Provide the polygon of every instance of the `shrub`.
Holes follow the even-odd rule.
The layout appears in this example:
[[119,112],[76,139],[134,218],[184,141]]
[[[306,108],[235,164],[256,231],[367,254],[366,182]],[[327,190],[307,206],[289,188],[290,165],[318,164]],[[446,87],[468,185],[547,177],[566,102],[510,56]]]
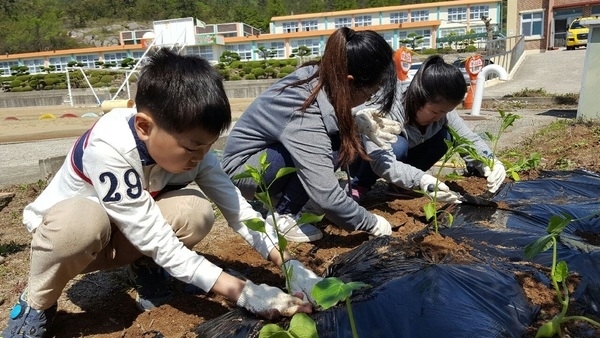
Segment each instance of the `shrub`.
[[247,65],[243,67],[242,70],[245,74],[250,74],[254,68],[248,65]]
[[275,69],[272,67],[267,67],[264,71],[266,77],[275,77],[276,73],[277,73]]
[[575,93],[568,93],[564,94],[560,94],[555,96],[553,100],[555,103],[563,105],[577,105],[579,100],[579,94]]
[[288,74],[293,72],[297,69],[295,67],[291,66],[285,66],[280,69],[280,73],[288,73]]
[[247,80],[255,80],[256,78],[257,77],[253,74],[248,74],[244,76],[244,79]]
[[[43,78],[47,79],[48,78],[58,78],[59,76],[59,74],[57,73],[50,73],[48,74],[40,74]],[[77,73],[81,74],[78,72],[77,72]]]
[[115,94],[117,92],[118,88],[112,87],[109,89],[109,93],[111,94]]
[[[295,57],[294,59],[288,59],[288,62],[287,60],[286,65],[289,65],[294,67],[298,66],[298,61]],[[284,65],[282,64],[282,66],[286,66]]]
[[107,83],[101,82],[96,82],[92,84],[92,87],[96,88],[107,87],[108,85]]
[[[46,85],[48,86],[43,87],[43,90],[53,90],[55,86],[51,85]],[[65,88],[62,89],[66,89],[66,85],[65,84]],[[57,85],[56,85],[57,87],[59,86]]]
[[219,73],[223,78],[223,79],[227,80],[230,76],[230,71],[227,69],[221,69],[217,71],[219,72]]
[[230,64],[230,68],[233,69],[241,69],[243,67],[243,63],[240,61],[234,61]]
[[252,68],[252,73],[256,78],[260,78],[265,76],[265,72],[264,69],[260,68],[254,68],[253,70]]
[[111,75],[103,75],[100,79],[101,82],[107,83],[111,83],[113,81],[114,77]]
[[277,74],[277,78],[282,78],[290,74],[282,72],[281,72]]
[[33,91],[33,88],[29,86],[25,86],[21,88],[23,92],[24,91]]
[[229,80],[231,81],[235,81],[242,80],[242,78],[240,76],[236,75],[231,75]]
[[21,87],[21,86],[23,82],[20,80],[16,79],[10,82],[10,83],[13,89],[13,92],[15,88]]
[[30,80],[31,79],[31,75],[20,75],[16,77],[16,79],[22,81],[22,82],[26,82]]
[[465,48],[465,52],[466,52],[470,53],[475,52],[477,51],[477,47],[473,45],[470,45]]
[[100,82],[100,77],[91,77],[87,80],[89,80],[90,84],[94,85],[95,84],[99,82]]
[[59,83],[55,85],[54,88],[57,89],[67,89],[67,84],[65,83]]

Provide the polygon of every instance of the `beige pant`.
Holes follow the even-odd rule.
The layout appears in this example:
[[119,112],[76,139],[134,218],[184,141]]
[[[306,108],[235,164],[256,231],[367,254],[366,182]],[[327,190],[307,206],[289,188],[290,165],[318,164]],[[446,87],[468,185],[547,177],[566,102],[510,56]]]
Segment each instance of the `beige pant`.
[[[38,310],[44,310],[56,303],[67,283],[79,274],[94,271],[111,269],[128,265],[143,256],[110,221],[105,211],[100,204],[84,198],[72,198],[58,203],[47,212],[42,223],[33,234],[31,249],[31,264],[28,284],[27,299],[29,305]],[[182,189],[168,192],[158,196],[157,202],[162,214],[172,227],[176,235],[186,247],[191,248],[201,241],[211,229],[214,222],[214,214],[211,204],[199,190],[189,187]]]

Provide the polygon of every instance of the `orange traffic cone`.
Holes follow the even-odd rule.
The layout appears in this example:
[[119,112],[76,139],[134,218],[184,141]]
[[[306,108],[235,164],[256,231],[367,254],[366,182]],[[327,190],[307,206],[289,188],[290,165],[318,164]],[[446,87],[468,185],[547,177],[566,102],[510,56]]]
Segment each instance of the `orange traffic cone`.
[[463,102],[463,107],[466,109],[471,109],[473,105],[474,98],[474,94],[476,89],[476,81],[471,81],[469,86],[467,90],[467,93]]

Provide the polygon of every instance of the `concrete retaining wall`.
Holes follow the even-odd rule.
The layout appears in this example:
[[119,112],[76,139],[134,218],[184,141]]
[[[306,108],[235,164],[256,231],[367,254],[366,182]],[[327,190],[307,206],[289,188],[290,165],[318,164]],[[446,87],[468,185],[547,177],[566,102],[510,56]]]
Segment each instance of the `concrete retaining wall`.
[[[68,90],[52,90],[50,91],[14,92],[0,92],[0,108],[24,107],[43,106],[51,106],[70,105]],[[256,97],[274,83],[278,79],[271,79],[267,80],[257,80],[225,81],[224,86],[227,94],[229,98],[252,98]],[[77,89],[72,91],[73,106],[98,106],[99,104],[91,89]],[[96,89],[96,95],[100,101],[111,99],[113,95],[106,89]],[[131,95],[133,100],[135,94],[135,86],[131,86]],[[127,98],[126,92],[122,92],[119,98]]]

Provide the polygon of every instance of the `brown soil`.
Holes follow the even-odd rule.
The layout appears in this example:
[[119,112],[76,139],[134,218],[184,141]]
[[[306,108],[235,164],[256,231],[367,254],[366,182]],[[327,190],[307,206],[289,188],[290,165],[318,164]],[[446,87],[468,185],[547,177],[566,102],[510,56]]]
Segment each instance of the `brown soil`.
[[[193,337],[191,330],[201,323],[225,313],[235,305],[213,294],[189,293],[180,284],[173,302],[141,314],[134,306],[134,294],[122,270],[83,275],[70,283],[59,301],[59,311],[51,332],[55,337],[155,337],[154,332],[160,332],[166,337]],[[0,253],[5,259],[0,268],[0,327],[4,327],[10,309],[27,283],[29,242],[31,237],[20,222],[22,208],[33,199],[43,187],[43,182],[26,186],[14,186],[2,190],[15,193],[12,202],[0,212]],[[600,171],[597,154],[600,146],[600,124],[578,123],[571,121],[555,123],[512,150],[523,154],[542,153],[541,169],[557,169],[566,170],[578,168]],[[233,270],[257,282],[284,287],[278,268],[266,262],[219,218],[212,232],[194,249],[222,267]],[[394,226],[392,236],[402,240],[428,227],[422,209],[426,198],[393,199],[385,195],[386,186],[382,181],[371,191],[363,204],[367,209],[388,219]],[[336,258],[368,240],[369,236],[365,233],[344,231],[325,221],[320,225],[325,237],[315,243],[291,244],[289,249],[305,264],[319,274],[323,274]],[[559,310],[552,290],[526,275],[518,275],[525,294],[532,303],[541,306],[539,322],[534,325],[526,337],[533,337],[539,325],[552,317]],[[439,260],[449,253],[456,259],[470,260],[469,247],[432,233],[414,248],[425,252],[433,260]],[[475,177],[446,181],[454,189],[476,195],[484,193],[485,179]],[[538,171],[520,172],[522,179],[536,179]],[[567,330],[571,337],[577,337],[577,328],[569,326]],[[576,283],[576,275],[569,282]]]

